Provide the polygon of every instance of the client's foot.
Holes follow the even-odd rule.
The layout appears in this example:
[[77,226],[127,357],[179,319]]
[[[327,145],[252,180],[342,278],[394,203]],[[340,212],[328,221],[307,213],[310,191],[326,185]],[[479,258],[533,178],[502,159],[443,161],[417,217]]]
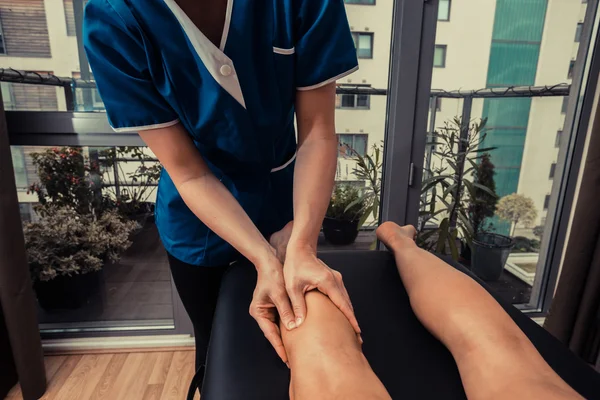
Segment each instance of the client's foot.
[[290,239],[292,233],[293,225],[293,221],[288,222],[284,228],[277,232],[271,235],[269,242],[276,251],[277,256],[281,263],[285,263],[285,257],[288,243]]
[[407,247],[411,247],[415,246],[415,242],[414,242],[417,232],[415,228],[412,225],[400,226],[395,223],[388,221],[379,226],[376,232],[378,238],[392,251],[396,251]]

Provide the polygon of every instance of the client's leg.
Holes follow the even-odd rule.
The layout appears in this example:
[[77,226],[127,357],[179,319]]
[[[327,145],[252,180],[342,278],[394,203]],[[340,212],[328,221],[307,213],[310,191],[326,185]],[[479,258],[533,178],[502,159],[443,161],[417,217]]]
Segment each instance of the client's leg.
[[416,232],[412,226],[402,227],[388,222],[378,228],[377,235],[394,254],[398,270],[410,298],[411,305],[418,318],[428,330],[442,341],[451,352],[458,366],[468,399],[502,399],[529,398],[562,399],[581,398],[546,363],[528,339],[496,301],[475,281],[451,267],[433,255],[417,247],[413,239]]
[[361,350],[361,346],[352,327],[347,319],[328,297],[315,290],[306,294],[308,312],[305,322],[298,328],[294,330],[281,329],[291,371],[290,395],[294,400],[313,399],[381,400],[390,398],[386,390],[370,367]]

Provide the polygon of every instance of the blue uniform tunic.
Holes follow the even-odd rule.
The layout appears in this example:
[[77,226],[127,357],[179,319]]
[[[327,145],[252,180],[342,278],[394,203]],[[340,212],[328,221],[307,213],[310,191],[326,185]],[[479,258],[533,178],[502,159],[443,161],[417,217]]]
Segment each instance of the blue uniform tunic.
[[[294,121],[295,90],[310,90],[328,84],[358,69],[356,52],[345,13],[343,0],[228,0],[224,29],[220,46],[213,45],[173,0],[90,0],[85,10],[84,39],[86,52],[111,125],[116,132],[128,132],[170,126],[180,122],[190,135],[195,145],[217,178],[228,188],[263,234],[268,235],[280,229],[292,218],[292,183],[296,144]],[[164,246],[173,256],[189,264],[208,266],[222,265],[234,261],[237,254],[231,246],[206,227],[185,205],[167,172],[163,170],[157,194],[156,221]]]

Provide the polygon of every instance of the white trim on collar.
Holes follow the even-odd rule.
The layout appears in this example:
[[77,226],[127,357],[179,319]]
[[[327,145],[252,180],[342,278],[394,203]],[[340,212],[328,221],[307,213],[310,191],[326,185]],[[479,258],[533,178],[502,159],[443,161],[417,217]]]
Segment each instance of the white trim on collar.
[[111,127],[114,131],[118,133],[127,132],[136,132],[148,130],[153,129],[157,129],[169,127],[175,125],[181,121],[177,119],[172,121],[168,122],[150,125],[141,126],[133,127],[123,127],[117,128]]
[[305,87],[297,87],[296,89],[300,91],[306,91],[316,89],[326,85],[344,77],[358,70],[359,66],[358,65],[353,68],[336,76],[314,85],[309,86]]
[[277,54],[286,55],[291,55],[295,53],[295,47],[290,48],[288,49],[276,47],[274,45],[273,50],[273,52]]
[[226,12],[225,21],[220,44],[220,50],[223,52],[226,44],[230,26],[234,0],[228,0],[228,2]]
[[[174,0],[164,0],[166,4],[171,10],[177,19],[191,43],[200,59],[211,75],[219,85],[241,104],[246,109],[244,98],[236,71],[232,60],[220,49],[215,46],[198,28],[178,5]],[[228,6],[225,25],[221,43],[223,47],[226,42],[229,28],[233,4],[233,0],[228,0]]]

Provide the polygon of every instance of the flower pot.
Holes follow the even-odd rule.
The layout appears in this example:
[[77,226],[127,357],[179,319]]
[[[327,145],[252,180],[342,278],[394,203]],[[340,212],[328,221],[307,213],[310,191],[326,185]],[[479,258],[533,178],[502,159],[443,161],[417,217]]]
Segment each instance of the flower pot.
[[471,259],[471,268],[472,272],[482,279],[488,281],[494,281],[499,279],[501,275],[508,257],[515,244],[514,238],[501,235],[489,233],[478,234],[473,241],[473,245]]
[[34,287],[40,306],[47,311],[51,311],[63,309],[77,309],[87,304],[90,297],[97,292],[101,282],[101,271],[91,272],[91,273],[68,276],[59,276],[49,281],[35,281]]
[[347,245],[353,243],[356,239],[358,235],[358,220],[351,221],[334,219],[332,218],[326,217],[323,222],[323,232],[326,240],[333,245]]

